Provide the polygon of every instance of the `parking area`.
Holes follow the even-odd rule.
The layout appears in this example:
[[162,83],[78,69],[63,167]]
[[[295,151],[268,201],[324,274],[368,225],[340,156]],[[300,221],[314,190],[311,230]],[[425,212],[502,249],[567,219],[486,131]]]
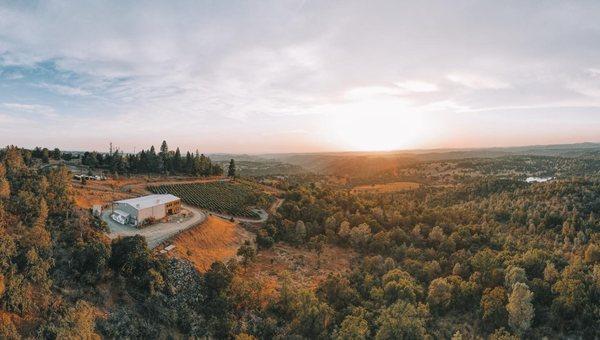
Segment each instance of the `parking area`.
[[139,235],[145,237],[149,248],[153,249],[165,240],[184,230],[202,223],[206,219],[206,215],[199,209],[185,205],[181,207],[193,214],[185,218],[171,218],[171,222],[159,223],[139,229],[129,225],[123,225],[118,223],[111,219],[110,215],[111,213],[110,209],[105,210],[102,214],[102,218],[108,225],[110,232],[108,236],[112,239],[119,237]]

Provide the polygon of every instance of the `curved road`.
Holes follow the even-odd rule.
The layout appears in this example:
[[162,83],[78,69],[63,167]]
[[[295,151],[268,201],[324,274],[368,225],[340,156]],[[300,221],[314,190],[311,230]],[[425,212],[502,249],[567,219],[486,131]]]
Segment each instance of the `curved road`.
[[259,215],[258,219],[254,218],[250,218],[240,217],[219,213],[206,210],[208,213],[225,219],[229,219],[233,218],[236,222],[257,223],[261,223],[266,222],[270,214],[274,214],[277,210],[283,203],[284,199],[280,198],[276,198],[276,201],[272,203],[270,207],[268,208],[268,212],[263,209],[251,209]]
[[124,236],[142,235],[146,239],[149,248],[152,249],[159,245],[159,244],[182,231],[202,223],[206,218],[206,214],[199,209],[186,205],[182,205],[183,208],[192,212],[193,216],[189,219],[181,223],[173,222],[156,224],[140,229],[130,226],[121,225],[110,218],[110,210],[108,209],[102,213],[102,218],[108,225],[111,232],[107,235],[112,239]]

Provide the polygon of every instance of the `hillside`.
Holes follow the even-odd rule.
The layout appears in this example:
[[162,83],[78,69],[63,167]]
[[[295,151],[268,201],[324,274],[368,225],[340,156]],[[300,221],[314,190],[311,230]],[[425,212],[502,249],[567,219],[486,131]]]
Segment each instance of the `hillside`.
[[235,223],[230,222],[214,216],[209,216],[205,222],[198,226],[184,232],[173,238],[173,239],[167,243],[176,247],[168,255],[179,258],[189,260],[201,274],[206,272],[210,267],[213,262],[219,261],[226,262],[235,257],[238,249],[246,240],[253,240],[254,235]]
[[[277,178],[277,190],[244,178],[235,183],[276,194],[281,204],[264,223],[240,225],[212,216],[203,224],[179,234],[168,243],[175,247],[166,253],[149,250],[143,236],[122,237],[109,242],[101,222],[75,204],[84,202],[65,167],[40,170],[25,163],[26,150],[11,147],[0,151],[0,305],[0,338],[225,338],[254,336],[261,339],[284,338],[337,338],[341,333],[353,338],[377,339],[462,337],[500,339],[535,338],[595,338],[600,336],[600,280],[600,158],[545,156],[510,156],[414,162],[397,168],[395,172],[360,178],[360,187],[332,176],[313,174]],[[132,179],[94,183],[77,189],[90,197],[102,192],[120,194],[144,188],[150,182]],[[180,178],[164,176],[162,185],[203,185],[217,183],[204,177],[188,183]],[[545,182],[527,182],[530,176],[547,177]],[[413,176],[416,182],[402,180]]]

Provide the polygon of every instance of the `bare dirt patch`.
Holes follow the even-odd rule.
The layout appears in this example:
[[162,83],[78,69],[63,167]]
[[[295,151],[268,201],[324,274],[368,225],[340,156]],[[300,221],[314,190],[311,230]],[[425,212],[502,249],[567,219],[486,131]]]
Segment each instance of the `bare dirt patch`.
[[239,247],[244,241],[253,239],[254,235],[246,230],[236,223],[233,223],[214,216],[208,216],[205,222],[198,226],[184,232],[173,238],[170,243],[176,246],[169,254],[176,257],[186,259],[192,262],[197,269],[201,272],[208,270],[211,264],[216,261],[226,261],[235,256]]
[[368,192],[372,192],[383,193],[400,191],[407,190],[413,190],[419,188],[421,184],[414,182],[393,182],[391,183],[378,184],[368,185],[363,185],[357,186],[352,189],[352,192],[357,193]]
[[307,249],[297,248],[282,243],[278,243],[268,250],[260,250],[255,260],[246,270],[242,270],[240,275],[248,280],[257,280],[267,287],[278,290],[282,273],[288,271],[292,281],[300,288],[304,288],[315,289],[329,274],[349,272],[353,261],[357,256],[355,252],[335,246],[325,246],[320,256],[315,252]]

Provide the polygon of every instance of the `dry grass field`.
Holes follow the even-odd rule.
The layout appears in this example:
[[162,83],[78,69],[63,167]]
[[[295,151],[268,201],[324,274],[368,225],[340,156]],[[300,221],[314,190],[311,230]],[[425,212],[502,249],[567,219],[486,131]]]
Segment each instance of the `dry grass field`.
[[335,246],[325,246],[321,255],[317,257],[317,253],[311,250],[297,248],[281,243],[277,243],[271,249],[259,251],[255,260],[247,269],[242,271],[242,277],[247,280],[257,280],[265,287],[269,287],[270,290],[279,290],[280,280],[284,272],[288,272],[292,282],[300,288],[304,288],[315,289],[321,281],[325,279],[329,274],[333,273],[350,272],[353,260],[358,256],[355,252]]
[[421,184],[414,182],[393,182],[389,183],[368,185],[361,185],[353,188],[351,192],[358,193],[368,192],[383,193],[394,192],[398,191],[407,190],[411,190],[419,188]]
[[132,197],[132,193],[120,191],[119,187],[113,187],[109,184],[103,184],[107,182],[94,182],[92,183],[88,182],[85,186],[78,183],[73,185],[73,191],[76,204],[82,208],[90,208],[94,205],[98,204],[102,205],[107,204],[113,201]]
[[237,224],[222,219],[214,216],[208,216],[205,222],[198,226],[190,229],[174,237],[170,242],[176,247],[168,254],[180,258],[184,258],[192,262],[200,272],[205,272],[214,261],[226,261],[235,256],[238,248],[246,240],[252,239],[254,235],[247,231]]

